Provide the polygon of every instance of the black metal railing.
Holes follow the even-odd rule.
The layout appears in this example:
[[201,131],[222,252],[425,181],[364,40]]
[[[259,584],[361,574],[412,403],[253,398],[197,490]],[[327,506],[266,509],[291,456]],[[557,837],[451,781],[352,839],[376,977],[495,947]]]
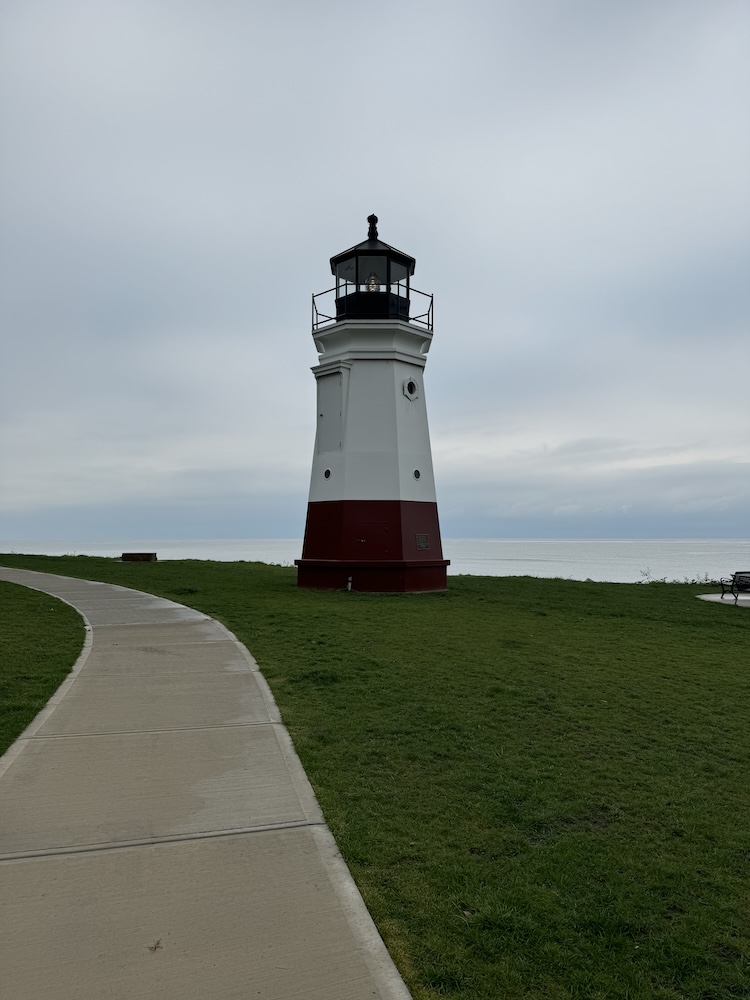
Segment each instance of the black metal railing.
[[[312,295],[312,328],[313,332],[334,323],[348,319],[397,319],[421,326],[432,332],[433,328],[433,295],[404,285],[394,283],[388,291],[372,291],[353,285],[339,285]],[[413,314],[414,309],[422,310]]]

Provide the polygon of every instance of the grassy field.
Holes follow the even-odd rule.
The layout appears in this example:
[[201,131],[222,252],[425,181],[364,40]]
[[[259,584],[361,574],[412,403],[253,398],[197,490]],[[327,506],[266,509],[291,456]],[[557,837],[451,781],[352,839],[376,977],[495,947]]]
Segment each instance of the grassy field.
[[82,649],[85,633],[81,617],[73,608],[43,593],[0,581],[0,755],[40,711],[70,670]]
[[[686,585],[610,585],[524,578],[452,578],[446,594],[397,596],[298,591],[290,568],[188,561],[130,565],[98,558],[1,556],[1,563],[124,584],[189,604],[223,621],[252,650],[271,686],[339,845],[395,960],[417,1000],[570,1000],[719,1000],[750,997],[750,613],[694,600],[704,588]],[[46,630],[50,618],[30,609]]]

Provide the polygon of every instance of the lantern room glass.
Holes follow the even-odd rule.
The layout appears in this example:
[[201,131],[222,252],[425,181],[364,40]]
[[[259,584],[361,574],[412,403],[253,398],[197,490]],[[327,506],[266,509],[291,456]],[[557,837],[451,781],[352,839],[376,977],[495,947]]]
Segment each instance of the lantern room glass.
[[357,257],[358,285],[359,291],[377,291],[384,290],[388,282],[388,259],[384,256],[364,256]]
[[410,276],[415,266],[412,258],[379,241],[374,223],[378,220],[373,216],[367,219],[370,224],[368,240],[331,260],[332,267],[336,282],[336,319],[396,319],[409,321]]
[[339,262],[336,267],[337,294],[348,294],[353,291],[388,291],[394,294],[409,297],[409,269],[402,263],[391,260],[386,255],[359,255]]

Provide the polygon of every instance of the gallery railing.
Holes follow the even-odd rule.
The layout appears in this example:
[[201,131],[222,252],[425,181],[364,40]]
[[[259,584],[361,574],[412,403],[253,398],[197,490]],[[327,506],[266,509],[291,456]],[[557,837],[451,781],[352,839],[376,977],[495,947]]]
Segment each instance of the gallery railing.
[[[349,319],[396,319],[419,325],[433,332],[433,295],[407,286],[403,283],[391,285],[390,290],[381,291],[379,285],[376,290],[348,283],[335,286],[312,296],[312,328],[314,332],[333,323]],[[413,309],[421,310],[411,315]]]

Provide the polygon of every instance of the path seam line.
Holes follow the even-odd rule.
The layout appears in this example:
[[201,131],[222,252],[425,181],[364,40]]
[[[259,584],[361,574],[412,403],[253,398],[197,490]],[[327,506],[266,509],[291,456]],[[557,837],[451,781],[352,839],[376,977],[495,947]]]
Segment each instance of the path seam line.
[[118,842],[103,842],[91,844],[72,845],[67,847],[41,849],[23,852],[11,852],[0,855],[0,864],[14,861],[39,859],[52,857],[113,851],[128,848],[211,839],[236,835],[247,835],[289,829],[305,828],[325,825],[323,821],[318,822],[305,819],[218,830],[184,834],[175,834],[158,837],[136,839]]

